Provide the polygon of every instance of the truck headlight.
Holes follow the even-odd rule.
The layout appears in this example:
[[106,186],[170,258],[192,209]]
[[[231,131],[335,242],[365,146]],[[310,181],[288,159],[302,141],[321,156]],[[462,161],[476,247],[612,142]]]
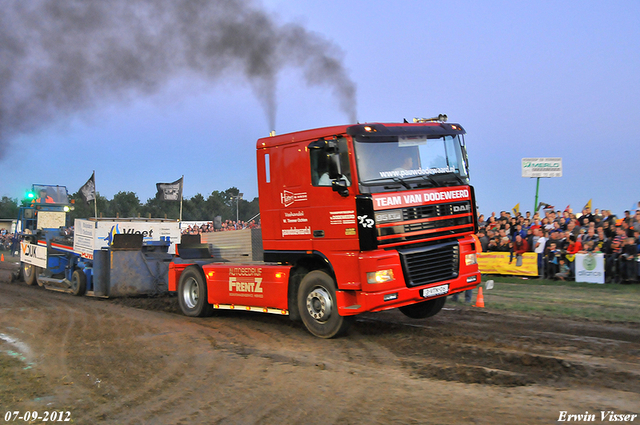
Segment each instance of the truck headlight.
[[377,284],[387,282],[394,280],[394,274],[392,269],[387,269],[381,270],[375,272],[371,272],[367,273],[367,282],[370,284]]
[[473,254],[466,254],[465,257],[465,265],[468,266],[477,264],[477,258],[476,253],[471,253]]

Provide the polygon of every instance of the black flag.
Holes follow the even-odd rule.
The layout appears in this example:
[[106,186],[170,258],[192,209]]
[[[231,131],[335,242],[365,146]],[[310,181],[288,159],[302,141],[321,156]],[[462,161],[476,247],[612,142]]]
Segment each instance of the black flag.
[[86,203],[89,204],[90,201],[96,199],[95,190],[95,171],[90,178],[79,190],[80,194]]
[[182,195],[183,177],[178,180],[172,183],[156,183],[157,191],[156,198],[161,200],[178,201],[182,200]]

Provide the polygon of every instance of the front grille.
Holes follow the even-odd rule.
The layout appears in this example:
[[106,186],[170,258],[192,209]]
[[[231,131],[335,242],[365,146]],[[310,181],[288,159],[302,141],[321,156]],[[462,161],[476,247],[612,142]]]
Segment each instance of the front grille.
[[471,212],[471,205],[469,201],[462,202],[443,204],[412,207],[403,209],[403,220],[407,221],[425,218],[438,217],[447,216],[467,212]]
[[[399,244],[429,238],[435,238],[473,232],[474,226],[470,201],[404,208],[402,210],[402,222],[398,222],[392,226],[377,227],[378,245]],[[409,221],[419,221],[411,223],[402,223]]]
[[405,233],[421,231],[447,227],[464,225],[469,224],[471,220],[470,217],[460,217],[453,219],[446,219],[435,221],[418,223],[408,224],[404,226]]
[[457,242],[447,242],[447,243],[415,248],[398,250],[402,262],[406,283],[408,287],[413,287],[455,278],[458,276],[459,264],[459,246]]

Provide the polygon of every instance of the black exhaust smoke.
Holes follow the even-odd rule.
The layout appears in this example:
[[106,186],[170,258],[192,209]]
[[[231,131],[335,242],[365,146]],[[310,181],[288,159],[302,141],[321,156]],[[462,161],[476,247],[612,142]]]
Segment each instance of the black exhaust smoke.
[[276,103],[275,90],[278,72],[285,67],[297,67],[302,70],[306,83],[312,86],[326,86],[336,98],[350,122],[356,123],[355,84],[347,75],[343,65],[341,51],[324,38],[295,24],[279,25],[253,0],[1,0],[0,29],[0,159],[4,154],[8,142],[13,136],[40,128],[60,117],[105,102],[122,100],[135,96],[157,93],[170,79],[187,74],[213,81],[232,75],[242,75],[247,78],[266,112],[270,131],[275,128]]

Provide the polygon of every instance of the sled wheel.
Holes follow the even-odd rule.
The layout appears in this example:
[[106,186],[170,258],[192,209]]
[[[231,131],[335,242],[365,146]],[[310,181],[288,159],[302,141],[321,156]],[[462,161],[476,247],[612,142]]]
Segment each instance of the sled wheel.
[[313,335],[323,338],[331,338],[344,334],[355,319],[351,316],[340,316],[338,313],[338,307],[336,301],[336,288],[335,281],[324,271],[317,270],[309,273],[302,279],[298,293],[298,307],[301,318],[305,326]]
[[410,318],[417,319],[421,319],[431,317],[437,314],[442,308],[445,304],[446,300],[446,296],[422,302],[415,304],[399,307],[399,310],[405,315]]
[[72,277],[71,284],[71,288],[73,295],[77,296],[81,296],[85,294],[86,290],[86,275],[82,270],[78,269],[73,272]]
[[40,267],[35,267],[35,276],[36,282],[38,285],[39,286],[44,286],[44,282],[40,279],[39,278],[40,275],[43,271],[44,270]]
[[195,266],[190,266],[183,271],[180,277],[178,289],[178,294],[179,304],[182,311],[186,316],[197,317],[201,317],[210,316],[213,312],[213,307],[208,301],[208,293],[205,278],[201,269]]

